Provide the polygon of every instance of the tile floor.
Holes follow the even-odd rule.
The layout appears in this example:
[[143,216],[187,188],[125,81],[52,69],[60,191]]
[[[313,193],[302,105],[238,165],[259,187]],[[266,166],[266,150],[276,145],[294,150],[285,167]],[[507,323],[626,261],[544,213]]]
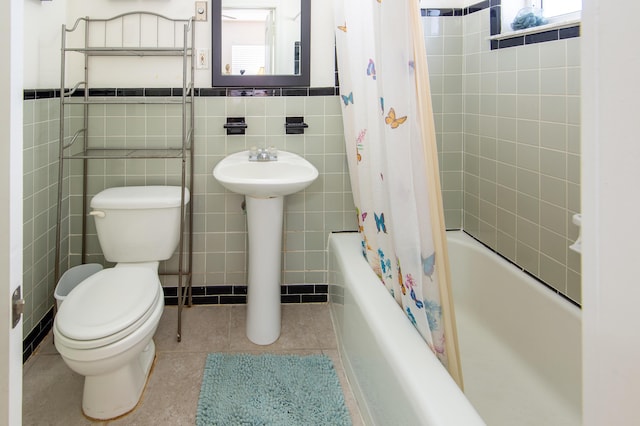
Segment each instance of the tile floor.
[[68,426],[98,424],[121,425],[194,425],[197,405],[206,355],[211,352],[222,352],[308,354],[322,353],[332,358],[345,393],[345,398],[355,426],[359,426],[363,423],[344,373],[340,358],[327,304],[283,304],[281,337],[273,344],[268,346],[253,345],[245,336],[245,306],[194,306],[183,311],[183,342],[176,342],[177,307],[166,307],[155,337],[157,357],[155,366],[141,402],[133,412],[115,421],[103,422],[92,422],[84,417],[81,411],[83,378],[69,369],[56,351],[50,333],[24,367],[23,400],[23,425],[63,425]]

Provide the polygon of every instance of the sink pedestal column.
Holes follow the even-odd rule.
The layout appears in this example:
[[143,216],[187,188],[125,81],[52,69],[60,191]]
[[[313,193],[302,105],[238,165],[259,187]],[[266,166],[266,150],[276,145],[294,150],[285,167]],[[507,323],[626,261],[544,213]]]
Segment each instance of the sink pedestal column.
[[280,290],[282,233],[284,197],[264,198],[257,198],[246,196],[246,210],[247,214],[249,250],[247,302],[246,334],[251,342],[261,345],[267,345],[276,341],[280,335],[281,321]]

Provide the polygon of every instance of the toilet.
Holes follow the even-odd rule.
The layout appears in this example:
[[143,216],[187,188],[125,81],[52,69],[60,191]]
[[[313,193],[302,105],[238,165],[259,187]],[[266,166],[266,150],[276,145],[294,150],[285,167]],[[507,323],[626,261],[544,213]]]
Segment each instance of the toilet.
[[[106,260],[117,263],[114,267],[105,269],[86,278],[69,293],[56,315],[53,328],[55,346],[69,368],[85,377],[82,405],[83,413],[92,419],[107,420],[123,415],[135,408],[142,394],[155,358],[154,335],[164,308],[164,297],[158,274],[158,263],[172,256],[180,240],[181,187],[169,186],[145,186],[109,188],[95,195],[90,204],[95,221],[98,238]],[[185,189],[184,203],[189,203],[189,192]]]

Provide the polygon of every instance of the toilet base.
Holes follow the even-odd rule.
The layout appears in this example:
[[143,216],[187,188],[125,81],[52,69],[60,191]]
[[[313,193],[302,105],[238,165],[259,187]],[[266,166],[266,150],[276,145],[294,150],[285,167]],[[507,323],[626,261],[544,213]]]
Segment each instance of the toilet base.
[[151,339],[150,342],[140,354],[139,356],[119,369],[108,374],[96,376],[86,376],[84,385],[82,407],[84,415],[95,420],[108,420],[116,418],[128,413],[134,409],[138,403],[146,386],[151,369],[155,359],[155,343]]

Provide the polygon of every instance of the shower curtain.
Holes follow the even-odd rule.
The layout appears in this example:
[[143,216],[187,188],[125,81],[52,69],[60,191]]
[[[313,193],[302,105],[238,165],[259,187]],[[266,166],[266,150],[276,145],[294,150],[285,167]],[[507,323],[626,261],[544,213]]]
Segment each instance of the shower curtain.
[[420,21],[418,1],[364,0],[334,0],[338,69],[346,148],[354,201],[356,205],[363,252],[372,267],[435,354],[462,388],[462,383],[454,315],[449,288],[449,274],[435,135],[422,28]]

